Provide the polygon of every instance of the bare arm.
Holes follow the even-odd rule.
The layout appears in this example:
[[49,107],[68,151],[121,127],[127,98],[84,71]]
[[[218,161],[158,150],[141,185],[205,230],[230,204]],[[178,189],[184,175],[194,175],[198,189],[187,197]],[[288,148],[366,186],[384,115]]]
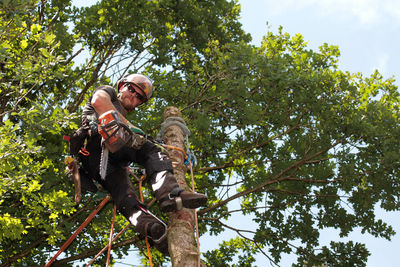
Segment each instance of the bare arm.
[[99,115],[100,116],[104,113],[108,111],[112,110],[116,111],[119,115],[121,119],[125,124],[129,123],[126,119],[114,106],[111,101],[111,97],[110,96],[106,91],[102,90],[97,90],[94,94],[92,98],[91,103],[94,108]]

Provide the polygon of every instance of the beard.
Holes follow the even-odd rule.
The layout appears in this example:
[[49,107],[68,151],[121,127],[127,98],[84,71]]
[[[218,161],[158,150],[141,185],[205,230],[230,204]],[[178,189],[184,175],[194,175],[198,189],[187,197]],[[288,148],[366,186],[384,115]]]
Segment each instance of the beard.
[[118,98],[122,108],[128,112],[134,110],[135,106],[132,100],[132,99],[127,96],[125,96],[119,95]]

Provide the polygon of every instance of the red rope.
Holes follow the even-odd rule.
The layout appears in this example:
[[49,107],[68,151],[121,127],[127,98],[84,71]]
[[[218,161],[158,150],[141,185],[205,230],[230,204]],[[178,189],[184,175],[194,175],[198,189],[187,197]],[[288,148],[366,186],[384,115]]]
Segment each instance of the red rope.
[[64,244],[59,250],[53,257],[45,266],[46,267],[50,266],[56,259],[71,243],[76,237],[86,226],[93,218],[105,205],[108,201],[109,201],[110,197],[108,194],[103,200],[96,208],[86,219],[81,225],[71,236]]
[[[96,255],[86,266],[87,267],[91,265],[109,246],[108,244],[97,254]],[[130,224],[129,223],[126,227],[113,238],[112,241],[113,242],[123,233],[129,228]]]
[[115,220],[116,212],[116,204],[114,204],[113,216],[111,228],[110,232],[110,236],[109,240],[108,249],[107,262],[106,266],[108,267],[109,265],[110,256],[111,252],[112,242],[113,236],[113,232]]

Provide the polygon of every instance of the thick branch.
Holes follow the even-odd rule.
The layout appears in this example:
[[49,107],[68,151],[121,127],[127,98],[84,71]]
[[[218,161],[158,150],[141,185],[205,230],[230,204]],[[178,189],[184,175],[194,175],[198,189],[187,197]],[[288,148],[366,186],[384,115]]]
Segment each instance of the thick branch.
[[68,108],[69,112],[74,112],[79,106],[83,100],[84,96],[87,92],[90,87],[97,81],[98,75],[101,69],[109,57],[115,52],[114,49],[114,45],[111,45],[109,49],[107,51],[103,58],[97,65],[94,71],[93,72],[91,79],[88,81],[83,89],[79,94],[72,105]]
[[[80,260],[90,257],[94,256],[103,248],[94,248],[86,251],[80,254],[76,255],[56,261],[52,264],[55,266],[64,266],[64,265],[73,261]],[[137,243],[140,239],[138,237],[134,237],[136,238],[133,238],[121,241],[122,242],[114,243],[111,248],[117,248],[134,244],[143,252],[145,248],[141,246]]]
[[306,158],[301,159],[276,175],[271,179],[256,187],[248,189],[244,191],[238,193],[224,200],[219,202],[213,206],[203,209],[198,212],[199,215],[204,214],[224,205],[231,201],[240,197],[246,195],[262,190],[266,186],[278,182],[287,180],[291,180],[294,178],[290,176],[281,177],[290,171],[297,168],[302,165],[309,162],[320,155],[326,153],[330,149],[342,142],[342,140],[339,140],[327,148],[312,155]]
[[43,236],[37,240],[29,246],[22,252],[18,254],[15,255],[7,260],[8,261],[1,265],[0,266],[1,267],[7,267],[12,266],[11,264],[15,263],[17,260],[23,258],[31,253],[31,250],[38,246],[44,241],[46,237]]

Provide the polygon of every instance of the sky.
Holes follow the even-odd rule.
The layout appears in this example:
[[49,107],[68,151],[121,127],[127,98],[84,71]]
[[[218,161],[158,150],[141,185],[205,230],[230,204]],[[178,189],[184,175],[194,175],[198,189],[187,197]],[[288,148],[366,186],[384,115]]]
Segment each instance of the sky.
[[[308,43],[310,49],[317,50],[322,44],[337,45],[341,53],[339,60],[339,69],[353,73],[361,72],[365,77],[371,75],[376,69],[386,78],[399,78],[400,72],[400,1],[395,0],[262,0],[239,0],[242,9],[240,22],[241,20],[244,30],[253,36],[253,44],[260,45],[263,37],[268,31],[277,32],[279,26],[283,26],[283,31],[293,35],[300,33]],[[393,267],[398,266],[400,261],[400,254],[397,250],[400,246],[400,213],[386,213],[381,210],[377,209],[377,216],[392,225],[395,231],[399,233],[390,241],[374,238],[369,235],[353,234],[346,239],[365,243],[372,254],[369,258],[367,266],[372,267],[378,266]],[[201,247],[209,249],[214,242],[222,239],[220,235],[217,239],[203,236],[200,240]],[[332,239],[337,239],[337,231],[327,231],[322,234],[321,242],[328,242]],[[287,255],[282,258],[281,266],[290,266],[294,260],[293,256]],[[73,2],[79,5],[89,5],[97,1],[94,0],[74,0]],[[114,266],[132,266],[132,259],[128,257],[119,261],[131,265],[117,264]],[[258,257],[257,266],[269,266],[265,262],[265,258]],[[225,233],[224,237],[228,237],[230,233]]]
[[[310,49],[317,50],[322,44],[337,45],[341,53],[339,60],[339,69],[353,73],[361,73],[365,76],[370,76],[376,69],[387,79],[392,77],[399,80],[400,70],[400,1],[396,0],[265,0],[239,0],[241,7],[241,20],[244,30],[252,35],[254,44],[259,46],[267,31],[278,32],[278,27],[282,25],[283,31],[293,35],[300,33],[308,43]],[[399,266],[400,256],[398,250],[400,246],[400,213],[396,212],[389,213],[376,209],[377,217],[382,219],[392,225],[394,229],[398,234],[390,241],[375,238],[369,235],[363,235],[355,233],[345,240],[352,240],[365,243],[371,254],[367,263],[368,267],[382,266],[391,267]],[[322,234],[321,242],[328,242],[332,239],[338,239],[336,231],[327,231]],[[290,266],[294,258],[288,255],[283,257],[281,266]],[[396,85],[400,84],[397,80]]]
[[386,79],[400,74],[400,55],[399,51],[400,45],[400,1],[396,0],[282,0],[278,1],[270,0],[240,0],[242,11],[242,21],[244,30],[252,34],[254,44],[258,45],[267,31],[277,32],[278,26],[282,26],[284,31],[292,35],[300,33],[308,43],[310,48],[315,50],[324,43],[339,46],[341,53],[339,61],[340,70],[354,72],[360,72],[368,77],[376,68]]

